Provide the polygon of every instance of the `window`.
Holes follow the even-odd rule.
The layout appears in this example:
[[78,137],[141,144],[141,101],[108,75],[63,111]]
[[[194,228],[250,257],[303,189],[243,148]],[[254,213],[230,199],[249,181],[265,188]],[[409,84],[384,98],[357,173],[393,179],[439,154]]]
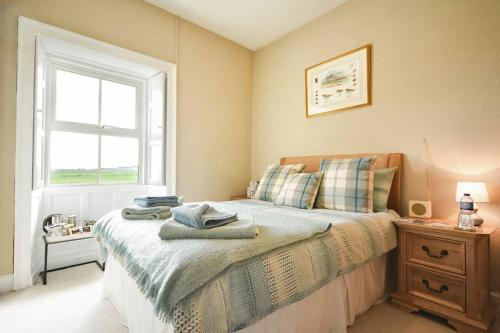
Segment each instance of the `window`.
[[47,185],[134,184],[164,184],[165,179],[164,142],[164,121],[165,106],[164,99],[165,75],[160,73],[148,79],[78,63],[52,57],[48,63],[47,92],[46,132],[45,137],[46,172],[45,177]]
[[99,121],[99,108],[100,80],[96,78],[67,71],[56,69],[56,87],[55,91],[56,95],[55,110],[56,120],[98,125]]

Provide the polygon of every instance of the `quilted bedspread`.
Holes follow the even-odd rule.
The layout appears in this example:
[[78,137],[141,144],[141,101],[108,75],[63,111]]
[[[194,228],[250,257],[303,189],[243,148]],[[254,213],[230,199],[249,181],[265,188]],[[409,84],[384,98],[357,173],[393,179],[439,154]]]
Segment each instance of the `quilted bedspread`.
[[[221,249],[218,261],[224,263],[208,277],[187,289],[185,285],[193,283],[195,277],[175,279],[180,275],[171,275],[171,268],[158,269],[172,266],[172,262],[190,266],[189,258],[177,252],[170,257],[162,256],[159,246],[168,247],[170,241],[155,242],[161,222],[144,221],[140,228],[135,224],[125,226],[126,222],[106,216],[96,225],[95,234],[104,246],[121,261],[127,271],[137,282],[140,289],[153,304],[157,316],[163,320],[171,323],[177,332],[230,332],[245,328],[284,306],[300,300],[339,276],[355,269],[364,263],[387,252],[396,247],[396,232],[391,220],[398,216],[392,211],[381,213],[353,213],[319,209],[304,210],[287,207],[278,207],[266,202],[251,200],[216,203],[217,209],[238,213],[240,216],[253,217],[260,230],[271,226],[290,231],[267,236],[276,238],[275,242],[263,241],[265,246],[243,256],[232,256],[232,252]],[[246,253],[252,247],[244,243],[252,240],[221,240],[218,245],[239,248],[237,241],[241,243],[241,252]],[[150,252],[147,258],[138,259],[140,251],[134,255],[134,244],[139,240],[148,245],[142,249]],[[181,240],[186,248],[197,245],[208,240]],[[191,264],[201,266],[204,258],[198,258]],[[150,248],[151,243],[160,244]],[[179,297],[169,298],[173,293]],[[209,263],[203,270],[211,268]]]

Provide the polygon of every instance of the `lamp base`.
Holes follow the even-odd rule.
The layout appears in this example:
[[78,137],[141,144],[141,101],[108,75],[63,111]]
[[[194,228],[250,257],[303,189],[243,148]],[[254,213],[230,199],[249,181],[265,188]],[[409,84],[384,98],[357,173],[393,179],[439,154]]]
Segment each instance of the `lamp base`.
[[479,226],[483,224],[484,221],[483,218],[482,218],[476,214],[473,214],[473,221],[475,226]]

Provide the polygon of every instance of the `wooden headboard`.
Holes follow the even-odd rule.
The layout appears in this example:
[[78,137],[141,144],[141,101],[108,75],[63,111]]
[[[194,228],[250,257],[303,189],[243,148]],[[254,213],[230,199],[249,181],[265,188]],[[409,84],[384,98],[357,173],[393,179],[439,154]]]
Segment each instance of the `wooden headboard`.
[[330,155],[311,156],[291,157],[285,157],[281,158],[280,165],[301,163],[306,165],[304,172],[315,172],[319,170],[320,161],[323,159],[335,159],[352,158],[377,156],[375,163],[375,169],[384,168],[390,168],[394,167],[397,168],[393,180],[388,202],[388,208],[392,209],[399,213],[400,213],[401,190],[401,174],[403,162],[403,153],[364,153],[362,154],[352,154]]

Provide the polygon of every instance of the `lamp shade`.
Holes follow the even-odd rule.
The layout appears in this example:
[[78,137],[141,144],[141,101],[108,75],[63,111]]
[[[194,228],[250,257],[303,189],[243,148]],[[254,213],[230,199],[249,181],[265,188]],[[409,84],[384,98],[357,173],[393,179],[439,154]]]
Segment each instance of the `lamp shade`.
[[468,193],[475,202],[489,202],[489,198],[487,190],[484,182],[457,182],[456,195],[456,201],[459,202],[462,197],[463,197],[464,193]]

